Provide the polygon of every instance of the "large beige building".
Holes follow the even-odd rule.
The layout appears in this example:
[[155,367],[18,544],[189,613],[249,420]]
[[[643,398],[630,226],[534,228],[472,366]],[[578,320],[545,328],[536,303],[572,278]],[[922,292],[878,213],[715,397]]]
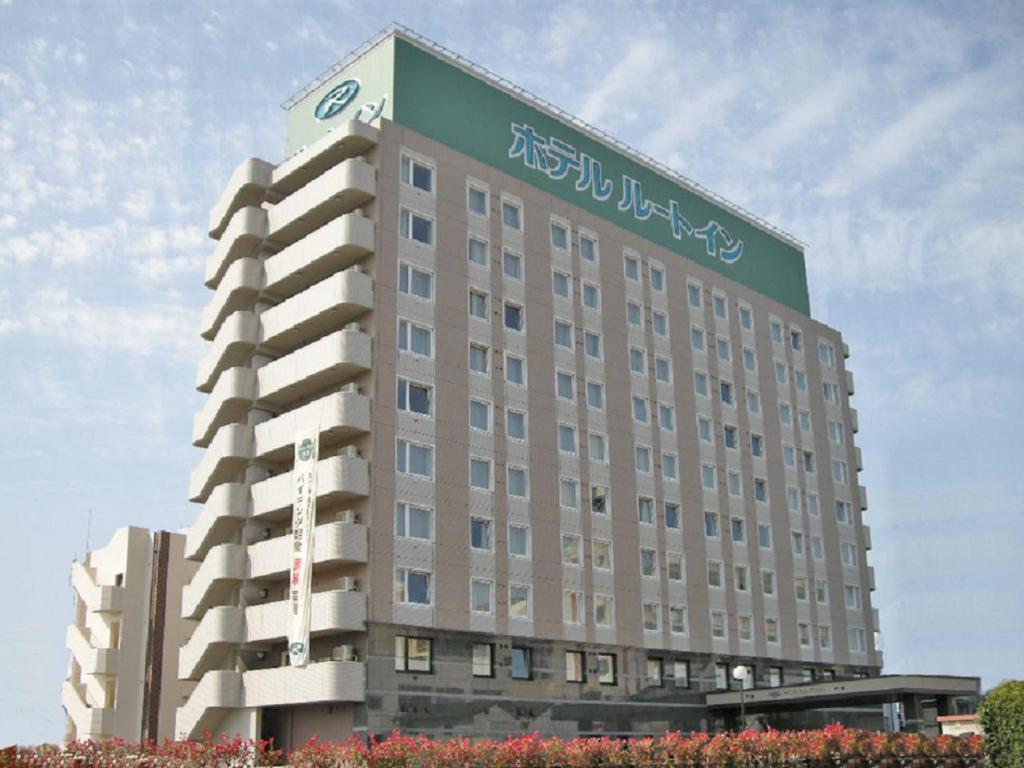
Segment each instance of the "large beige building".
[[[810,317],[802,246],[789,236],[528,94],[406,31],[391,29],[288,103],[288,155],[279,165],[252,158],[239,165],[212,211],[202,336],[210,342],[196,384],[209,397],[194,421],[194,443],[204,450],[191,476],[189,498],[202,507],[187,534],[184,555],[199,566],[181,596],[181,615],[196,626],[178,654],[178,675],[194,689],[176,712],[179,736],[219,730],[275,737],[280,744],[402,729],[436,734],[501,735],[525,731],[628,734],[714,726],[704,695],[734,685],[733,670],[745,666],[755,687],[879,674],[866,508],[847,348],[838,332]],[[286,666],[294,434],[317,428],[320,448],[312,597],[312,662],[303,668]]]

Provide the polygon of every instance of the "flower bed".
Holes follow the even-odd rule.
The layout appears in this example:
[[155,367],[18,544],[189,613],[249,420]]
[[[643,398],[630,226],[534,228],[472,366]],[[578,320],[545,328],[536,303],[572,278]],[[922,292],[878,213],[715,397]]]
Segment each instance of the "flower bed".
[[814,731],[777,731],[711,735],[670,733],[658,738],[623,739],[601,738],[566,740],[532,735],[497,741],[456,738],[442,741],[393,733],[389,738],[365,743],[359,738],[336,744],[313,740],[287,756],[267,743],[235,740],[130,744],[116,740],[102,743],[79,742],[62,749],[51,746],[0,752],[0,768],[121,768],[129,766],[168,766],[172,768],[239,768],[243,766],[288,764],[298,768],[902,768],[981,768],[984,764],[981,738],[926,737],[914,734],[884,734],[847,729],[837,725]]

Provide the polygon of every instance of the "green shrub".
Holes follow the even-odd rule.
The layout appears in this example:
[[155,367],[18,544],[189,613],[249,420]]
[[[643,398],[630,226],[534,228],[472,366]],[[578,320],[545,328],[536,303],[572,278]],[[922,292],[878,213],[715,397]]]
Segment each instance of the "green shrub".
[[984,746],[988,768],[1021,768],[1024,764],[1024,681],[1006,681],[987,693],[981,703],[978,711],[984,731]]

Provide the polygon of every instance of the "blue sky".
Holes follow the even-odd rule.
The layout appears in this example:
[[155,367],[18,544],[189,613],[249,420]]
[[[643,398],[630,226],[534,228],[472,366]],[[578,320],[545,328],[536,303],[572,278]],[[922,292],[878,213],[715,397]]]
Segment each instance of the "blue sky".
[[0,0],[0,460],[0,517],[3,527],[0,699],[0,744],[59,739],[64,731],[59,688],[68,668],[63,629],[73,616],[68,567],[84,550],[90,509],[94,547],[125,523],[175,529],[189,524],[197,510],[186,501],[187,475],[201,453],[190,446],[191,419],[202,401],[193,388],[195,366],[203,350],[197,323],[208,294],[201,281],[207,212],[236,163],[249,155],[282,160],[286,97],[391,20],[397,20],[597,125],[805,240],[813,316],[843,332],[852,352],[869,509],[887,670],[982,675],[986,686],[1024,673],[1024,494],[1017,432],[1024,429],[1024,122],[1024,8],[1018,3],[598,3],[537,4],[345,2],[155,3]]

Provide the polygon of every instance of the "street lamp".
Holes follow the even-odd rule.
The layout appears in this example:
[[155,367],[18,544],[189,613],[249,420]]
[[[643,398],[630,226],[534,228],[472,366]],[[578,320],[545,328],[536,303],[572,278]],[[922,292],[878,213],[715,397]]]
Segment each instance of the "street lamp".
[[741,712],[740,725],[741,723],[740,731],[745,730],[745,683],[748,678],[750,673],[748,667],[744,665],[739,665],[733,669],[732,675],[735,680],[739,681],[740,685],[740,702]]

